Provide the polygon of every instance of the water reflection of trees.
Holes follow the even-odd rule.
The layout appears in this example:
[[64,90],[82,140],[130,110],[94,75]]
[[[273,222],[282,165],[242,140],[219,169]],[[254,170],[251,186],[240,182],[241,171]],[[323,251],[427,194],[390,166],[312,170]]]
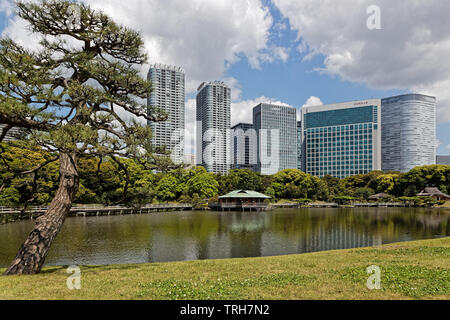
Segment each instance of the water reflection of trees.
[[426,209],[404,208],[362,208],[358,209],[303,209],[295,211],[289,209],[263,213],[194,213],[188,220],[177,216],[169,219],[165,233],[172,238],[189,237],[197,240],[200,246],[208,246],[209,240],[212,235],[226,236],[230,238],[232,250],[238,252],[245,250],[237,247],[254,247],[253,252],[259,249],[257,243],[263,234],[268,233],[290,240],[304,240],[322,235],[333,234],[335,241],[339,243],[339,237],[373,237],[378,240],[360,240],[370,245],[383,240],[389,241],[403,236],[407,236],[415,239],[440,235],[449,235],[449,214],[445,212]]
[[[110,263],[133,262],[171,261],[175,260],[257,256],[267,254],[271,255],[376,245],[382,243],[450,235],[449,211],[407,208],[361,208],[357,209],[310,209],[294,210],[290,209],[259,213],[253,212],[238,213],[196,212],[164,213],[149,215],[79,218],[69,219],[56,241],[50,252],[49,263],[71,263],[70,259],[82,264]],[[1,248],[0,263],[8,263],[13,257],[28,231],[29,223],[4,225],[1,239],[5,240]]]

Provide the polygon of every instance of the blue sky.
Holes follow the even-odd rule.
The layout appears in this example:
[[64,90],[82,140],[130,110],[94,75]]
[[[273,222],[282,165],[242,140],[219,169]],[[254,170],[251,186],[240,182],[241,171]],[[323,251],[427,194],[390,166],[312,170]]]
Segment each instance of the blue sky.
[[[220,0],[216,1],[199,0],[195,9],[188,2],[179,0],[153,1],[146,10],[147,1],[131,0],[125,4],[118,0],[83,0],[94,6],[102,9],[122,23],[141,30],[153,61],[177,65],[185,68],[188,85],[187,100],[188,117],[194,118],[192,104],[196,88],[201,81],[220,80],[231,81],[231,88],[240,94],[234,98],[235,108],[243,108],[249,114],[253,103],[264,97],[300,108],[312,97],[316,97],[325,104],[372,98],[381,98],[413,91],[436,95],[439,101],[437,135],[440,145],[437,154],[450,154],[450,89],[450,63],[447,58],[450,54],[450,24],[441,11],[450,12],[443,7],[448,5],[435,0],[425,0],[414,7],[402,6],[387,0],[354,2],[347,0],[326,0],[319,2],[312,0]],[[26,42],[20,24],[15,23],[14,16],[5,14],[10,6],[10,0],[0,0],[0,32]],[[370,31],[365,26],[367,4],[377,3],[381,8],[383,29]],[[242,113],[235,116],[236,122],[246,118]],[[247,8],[247,14],[241,14]],[[209,34],[212,29],[216,34]]]
[[[319,97],[324,104],[331,104],[346,101],[374,98],[382,98],[410,92],[406,89],[391,89],[387,90],[373,89],[363,83],[344,81],[338,76],[331,76],[313,70],[323,67],[324,55],[319,55],[308,61],[302,61],[305,55],[297,51],[292,46],[298,43],[297,32],[290,29],[289,20],[282,18],[277,8],[266,1],[275,20],[274,24],[283,23],[287,25],[287,29],[282,32],[280,37],[274,37],[278,45],[292,48],[289,58],[286,62],[278,61],[274,63],[263,64],[260,69],[251,68],[245,59],[235,64],[226,72],[227,76],[237,78],[242,88],[242,96],[243,100],[261,96],[267,96],[287,103],[300,109],[310,96]],[[450,123],[439,123],[437,127],[437,138],[440,142],[438,154],[450,154],[450,149],[446,148],[450,143]]]

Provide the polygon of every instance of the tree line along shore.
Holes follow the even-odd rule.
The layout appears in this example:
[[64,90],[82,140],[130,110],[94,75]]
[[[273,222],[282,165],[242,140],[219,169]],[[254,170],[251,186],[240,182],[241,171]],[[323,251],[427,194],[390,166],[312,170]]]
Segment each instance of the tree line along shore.
[[[248,169],[232,170],[226,175],[209,174],[203,167],[193,167],[187,170],[181,166],[173,170],[169,165],[158,173],[147,170],[131,159],[121,159],[129,174],[116,174],[122,170],[116,162],[108,158],[101,159],[80,159],[79,167],[80,185],[74,204],[93,204],[112,205],[119,204],[132,207],[139,207],[148,204],[175,203],[190,203],[196,208],[207,207],[207,201],[214,201],[221,195],[226,194],[234,190],[254,190],[272,197],[272,202],[278,202],[283,199],[294,200],[299,203],[322,202],[344,205],[353,201],[364,202],[375,194],[383,193],[391,196],[380,201],[389,202],[406,202],[414,206],[429,205],[444,205],[445,201],[435,201],[429,198],[416,196],[424,188],[432,186],[445,193],[450,192],[450,165],[436,165],[417,167],[406,173],[376,171],[340,179],[330,176],[319,178],[295,169],[288,169],[271,176],[263,176]],[[48,205],[58,188],[59,168],[58,160],[50,163],[34,175],[23,175],[15,176],[14,172],[22,172],[46,162],[52,155],[37,148],[33,150],[25,148],[18,142],[2,143],[4,150],[2,155],[8,165],[0,165],[0,206],[16,207]]]

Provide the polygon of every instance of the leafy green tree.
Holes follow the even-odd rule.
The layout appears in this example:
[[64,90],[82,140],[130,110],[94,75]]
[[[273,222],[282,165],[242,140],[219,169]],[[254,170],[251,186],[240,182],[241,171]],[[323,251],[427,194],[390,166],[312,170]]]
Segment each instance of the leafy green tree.
[[450,166],[446,165],[433,165],[427,166],[417,167],[404,174],[399,177],[399,192],[406,196],[414,197],[415,196],[426,187],[435,187],[439,188],[442,192],[446,193],[450,193]]
[[249,169],[241,169],[237,170],[232,170],[226,175],[221,178],[221,183],[226,186],[226,190],[223,190],[223,193],[228,193],[234,190],[250,190],[260,192],[264,191],[264,186],[263,181],[261,175]]
[[272,201],[276,199],[276,193],[273,187],[269,187],[265,190],[264,194],[270,197]]
[[314,177],[313,181],[315,193],[315,195],[314,195],[316,199],[324,201],[328,201],[332,196],[332,194],[331,194],[327,183],[321,179],[317,178],[318,177]]
[[358,199],[363,200],[368,200],[369,197],[375,194],[374,190],[370,188],[366,187],[362,188],[358,188],[354,191],[353,196]]
[[[0,123],[5,125],[0,135],[1,139],[13,127],[20,127],[29,131],[29,140],[47,150],[59,161],[59,176],[58,189],[45,214],[38,219],[33,229],[5,274],[34,274],[40,272],[52,243],[59,232],[78,192],[80,180],[79,159],[96,157],[100,158],[109,157],[118,164],[123,174],[128,177],[127,167],[121,162],[121,158],[132,158],[149,168],[158,163],[151,147],[151,132],[148,126],[141,125],[136,121],[126,122],[122,117],[123,111],[149,121],[164,121],[168,116],[157,110],[146,106],[145,102],[152,85],[140,76],[139,68],[147,62],[141,35],[137,32],[118,25],[102,12],[92,9],[87,5],[76,2],[60,0],[44,0],[36,2],[17,2],[17,15],[28,23],[30,30],[40,37],[40,46],[34,51],[26,49],[9,38],[0,39]],[[127,193],[128,183],[123,189]],[[39,168],[33,168],[33,174]]]
[[7,187],[10,195],[14,188],[20,197],[8,197],[8,205],[19,207],[22,206],[25,208],[30,204],[48,204],[55,192],[58,178],[58,159],[54,157],[51,153],[43,151],[37,146],[19,140],[0,144],[0,195]]
[[342,188],[340,183],[340,179],[332,176],[330,175],[325,175],[321,180],[327,185],[328,193],[328,198],[331,198],[338,195],[342,194]]
[[157,196],[157,192],[155,186],[155,176],[151,172],[147,172],[142,175],[140,179],[136,180],[135,182],[131,184],[128,194],[129,194],[128,201],[129,204],[134,207],[141,207],[152,202]]
[[337,204],[343,205],[350,204],[352,201],[357,200],[354,197],[348,196],[338,196],[333,199]]
[[170,174],[166,174],[159,182],[156,189],[156,194],[158,198],[159,199],[165,201],[175,200],[177,197],[177,185],[178,181],[177,180],[174,176]]
[[315,199],[327,197],[327,186],[321,183],[321,181],[318,177],[314,177],[299,170],[295,169],[286,169],[274,175],[272,181],[272,187],[275,191],[277,198],[287,198],[291,199],[296,198],[313,198]]
[[195,195],[201,198],[212,198],[218,194],[219,184],[215,178],[214,174],[207,172],[205,168],[201,167],[194,167],[189,173],[190,179],[186,182],[190,197],[195,198],[194,195]]
[[15,207],[19,205],[21,196],[19,191],[16,188],[12,187],[5,187],[0,194],[0,205],[2,206],[6,206]]
[[369,185],[372,189],[376,190],[377,193],[384,193],[391,194],[394,190],[398,179],[398,175],[396,174],[382,174],[384,175],[380,175],[375,179],[373,179]]

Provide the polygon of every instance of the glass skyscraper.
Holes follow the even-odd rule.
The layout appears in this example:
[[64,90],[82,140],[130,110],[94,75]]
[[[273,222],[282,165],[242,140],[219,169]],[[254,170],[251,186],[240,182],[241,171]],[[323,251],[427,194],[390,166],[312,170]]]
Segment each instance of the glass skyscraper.
[[231,130],[230,126],[231,118],[231,90],[224,82],[214,81],[215,82],[202,83],[198,89],[197,100],[197,110],[196,114],[197,120],[197,160],[198,164],[204,166],[208,172],[213,172],[219,174],[225,174],[231,169]]
[[184,159],[185,108],[185,74],[182,68],[159,64],[155,64],[150,67],[148,75],[148,79],[152,84],[152,89],[148,99],[148,105],[159,109],[167,113],[168,119],[163,122],[150,122],[148,123],[152,130],[152,144],[156,147],[166,147],[170,154],[171,159],[176,163],[182,163]]
[[292,107],[261,103],[253,109],[253,124],[257,134],[257,165],[256,170],[264,175],[271,175],[285,169],[297,169],[297,128],[296,109]]
[[382,99],[382,110],[381,114],[382,122],[382,171],[393,171],[406,172],[418,166],[428,165],[432,165],[436,163],[436,98],[429,96],[418,94],[408,94],[399,96]]
[[244,123],[240,123],[231,128],[232,132],[232,137],[231,144],[233,169],[249,169],[254,170],[257,163],[257,139],[256,132],[254,129],[253,124]]
[[302,170],[302,147],[302,126],[301,121],[298,121],[297,124],[297,168],[300,170]]
[[302,108],[302,117],[303,169],[308,173],[320,177],[327,175],[342,178],[353,175],[369,173],[374,170],[381,170],[381,99],[369,100],[343,103],[330,105],[307,107]]
[[[27,134],[26,135],[26,131],[24,128],[14,127],[10,129],[7,132],[4,137],[3,142],[9,142],[11,141],[24,139]],[[0,124],[0,134],[2,134],[4,129],[7,126],[3,124]]]

